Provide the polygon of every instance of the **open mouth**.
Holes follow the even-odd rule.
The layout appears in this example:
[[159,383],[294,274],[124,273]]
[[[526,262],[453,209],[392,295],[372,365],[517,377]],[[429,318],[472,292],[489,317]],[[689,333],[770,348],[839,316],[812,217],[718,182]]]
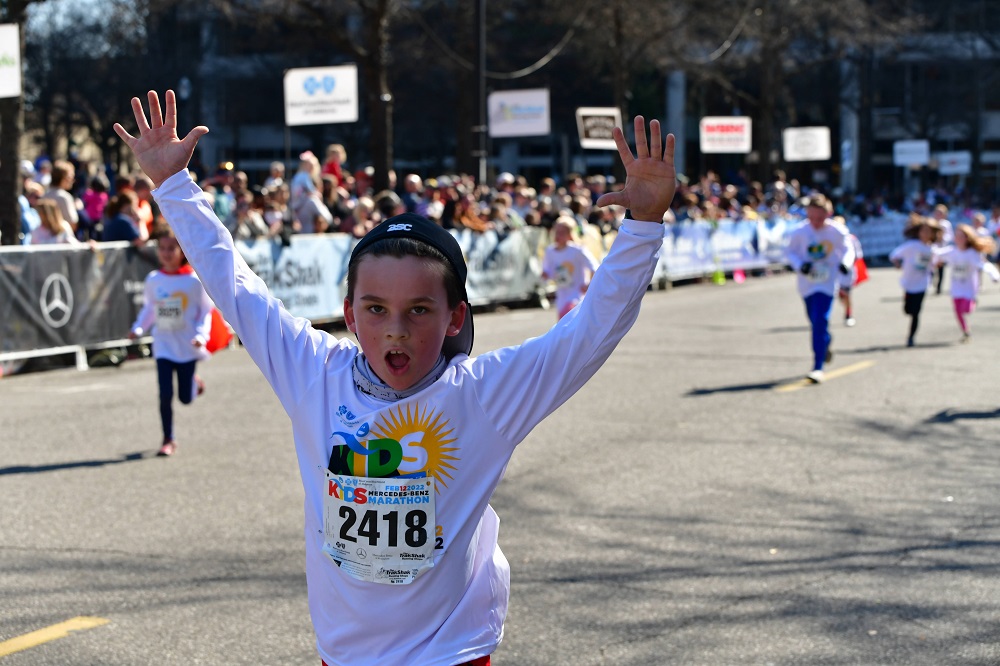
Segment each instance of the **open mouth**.
[[386,364],[391,371],[396,373],[404,372],[408,367],[410,359],[407,353],[400,351],[391,351],[386,354],[385,359]]

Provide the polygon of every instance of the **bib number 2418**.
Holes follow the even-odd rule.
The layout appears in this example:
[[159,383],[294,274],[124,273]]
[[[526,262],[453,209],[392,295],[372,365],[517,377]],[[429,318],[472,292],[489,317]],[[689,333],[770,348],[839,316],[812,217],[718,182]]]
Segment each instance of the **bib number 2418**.
[[340,527],[339,536],[342,540],[358,543],[360,538],[370,546],[377,546],[382,536],[386,538],[385,545],[391,548],[399,547],[400,541],[410,548],[422,548],[427,542],[428,537],[427,526],[428,519],[426,511],[415,509],[403,513],[393,510],[381,514],[381,522],[378,511],[371,509],[365,510],[359,515],[352,506],[342,505],[339,509],[339,516],[343,521]]

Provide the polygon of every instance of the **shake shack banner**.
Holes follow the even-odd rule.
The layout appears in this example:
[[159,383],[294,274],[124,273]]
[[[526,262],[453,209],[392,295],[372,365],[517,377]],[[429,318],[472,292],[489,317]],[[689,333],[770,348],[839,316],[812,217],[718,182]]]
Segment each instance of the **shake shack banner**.
[[[95,345],[125,338],[144,302],[144,278],[158,265],[153,245],[137,251],[126,243],[105,243],[95,252],[86,247],[53,246],[33,248],[7,247],[0,249],[0,354],[62,347]],[[342,319],[347,266],[356,239],[344,234],[294,236],[290,247],[268,240],[235,243],[239,252],[291,314],[320,322]],[[470,301],[476,305],[527,298],[537,289],[540,278],[540,253],[548,239],[540,229],[528,229],[501,237],[494,233],[455,232],[469,265],[468,290]]]
[[123,243],[107,243],[94,252],[87,247],[5,248],[0,252],[0,354],[67,346],[83,346],[124,338],[143,304],[143,280],[156,265],[155,248],[134,249]]

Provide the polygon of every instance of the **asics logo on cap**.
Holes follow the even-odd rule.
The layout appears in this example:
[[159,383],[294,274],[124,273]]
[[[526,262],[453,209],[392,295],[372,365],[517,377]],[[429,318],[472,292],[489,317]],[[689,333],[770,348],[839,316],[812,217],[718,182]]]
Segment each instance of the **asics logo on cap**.
[[401,231],[410,231],[412,228],[412,224],[402,223],[400,224],[392,224],[387,228],[386,232]]

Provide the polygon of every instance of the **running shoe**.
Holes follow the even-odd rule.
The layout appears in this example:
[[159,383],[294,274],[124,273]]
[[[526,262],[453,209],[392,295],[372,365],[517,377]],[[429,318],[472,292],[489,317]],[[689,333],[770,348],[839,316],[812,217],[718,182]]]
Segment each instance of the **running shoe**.
[[176,447],[176,442],[172,440],[164,442],[158,451],[156,456],[163,457],[168,457],[174,454]]
[[806,379],[807,379],[814,384],[818,384],[823,382],[824,378],[824,372],[821,370],[813,370],[807,374]]
[[845,326],[850,327],[851,327],[855,326],[856,322],[855,318],[851,317],[847,317],[845,321]]

